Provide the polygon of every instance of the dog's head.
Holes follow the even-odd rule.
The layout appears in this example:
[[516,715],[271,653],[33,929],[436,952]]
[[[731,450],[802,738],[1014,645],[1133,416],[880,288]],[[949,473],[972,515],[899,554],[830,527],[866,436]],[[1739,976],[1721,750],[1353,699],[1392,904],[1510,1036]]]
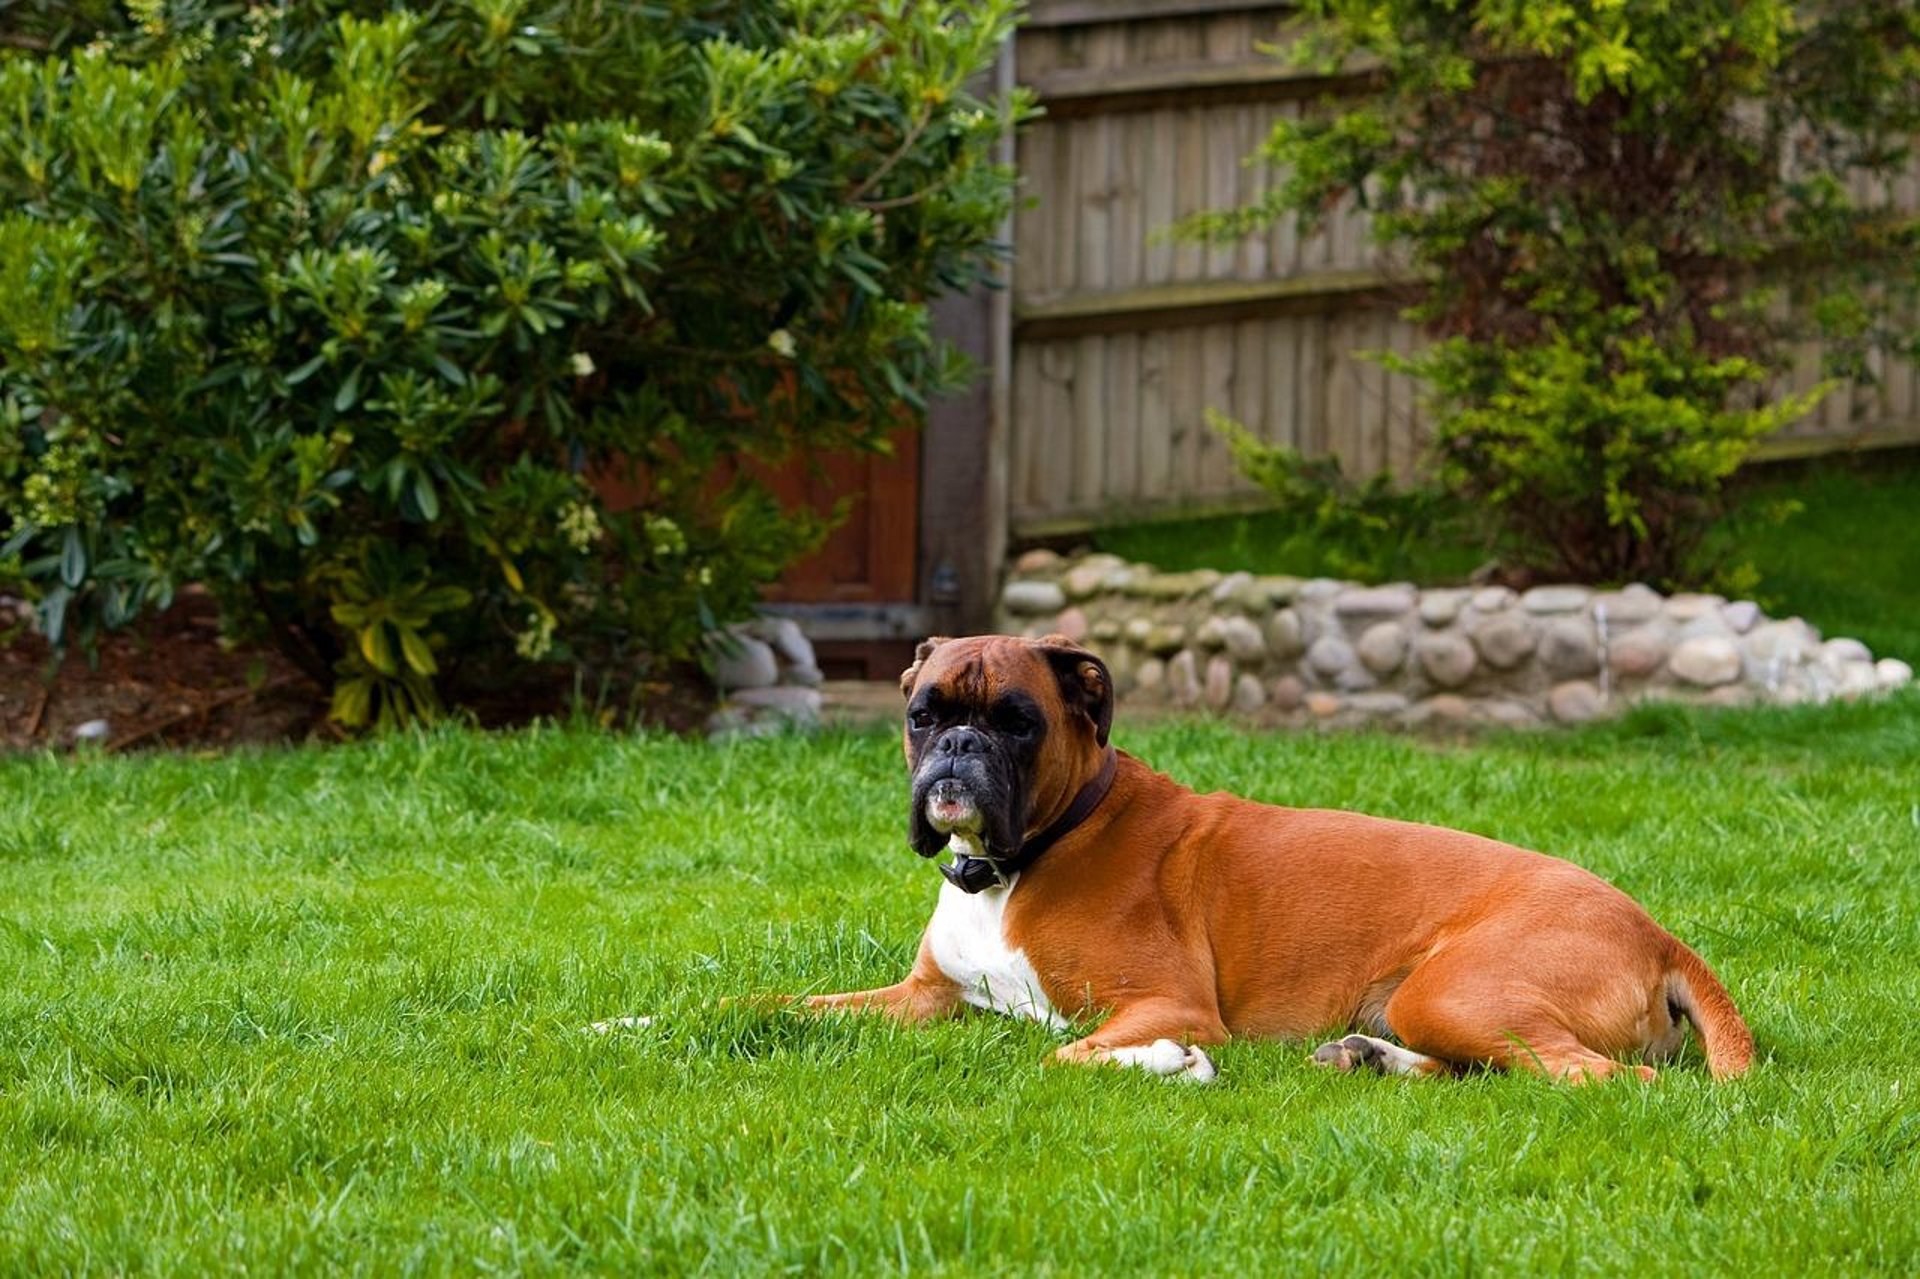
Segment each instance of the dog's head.
[[938,854],[956,831],[977,836],[989,857],[1014,858],[1025,840],[1066,811],[1081,788],[1101,772],[1114,709],[1110,672],[1100,658],[1059,634],[1036,640],[1004,636],[929,639],[920,645],[914,663],[902,674],[901,687],[908,700],[903,744],[912,779],[911,844],[924,857]]

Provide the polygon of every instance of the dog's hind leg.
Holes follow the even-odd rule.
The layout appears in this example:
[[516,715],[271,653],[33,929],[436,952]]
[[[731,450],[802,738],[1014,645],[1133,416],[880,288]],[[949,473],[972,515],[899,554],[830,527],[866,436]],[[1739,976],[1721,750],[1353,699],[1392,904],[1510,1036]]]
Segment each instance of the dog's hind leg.
[[1161,1000],[1149,1000],[1118,1010],[1092,1034],[1060,1048],[1054,1055],[1055,1061],[1072,1064],[1117,1066],[1145,1070],[1152,1074],[1203,1083],[1211,1082],[1218,1073],[1211,1058],[1200,1045],[1222,1043],[1229,1036],[1216,1011],[1193,1009]]
[[[1626,1028],[1610,1028],[1597,1012],[1599,1005],[1630,1000],[1611,986],[1627,989],[1619,974],[1595,973],[1576,989],[1557,983],[1550,966],[1530,968],[1511,953],[1488,953],[1480,946],[1462,943],[1415,967],[1384,1008],[1387,1022],[1414,1053],[1443,1063],[1529,1070],[1569,1082],[1586,1082],[1628,1071],[1647,1081],[1656,1075],[1650,1067],[1625,1064],[1602,1052],[1635,1047]],[[1595,1040],[1586,1042],[1575,1026],[1591,1027]]]

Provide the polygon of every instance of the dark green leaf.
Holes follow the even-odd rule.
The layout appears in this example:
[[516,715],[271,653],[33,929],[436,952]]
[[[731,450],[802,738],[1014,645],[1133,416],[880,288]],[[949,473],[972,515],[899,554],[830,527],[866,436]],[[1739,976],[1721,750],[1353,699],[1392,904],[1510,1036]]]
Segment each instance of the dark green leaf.
[[87,577],[88,555],[82,532],[78,526],[71,526],[65,531],[60,558],[60,579],[67,587],[78,588]]

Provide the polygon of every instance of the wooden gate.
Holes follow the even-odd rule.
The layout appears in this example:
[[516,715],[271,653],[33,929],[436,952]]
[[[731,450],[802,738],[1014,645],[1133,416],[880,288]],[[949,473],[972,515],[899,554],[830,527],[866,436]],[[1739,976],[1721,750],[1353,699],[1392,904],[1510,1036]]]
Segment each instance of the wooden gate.
[[788,507],[806,506],[826,514],[842,501],[849,505],[847,516],[818,551],[788,568],[780,581],[766,590],[768,600],[793,603],[874,604],[914,599],[919,497],[919,435],[913,431],[896,435],[894,454],[835,455],[809,462],[794,462],[767,476],[771,490]]

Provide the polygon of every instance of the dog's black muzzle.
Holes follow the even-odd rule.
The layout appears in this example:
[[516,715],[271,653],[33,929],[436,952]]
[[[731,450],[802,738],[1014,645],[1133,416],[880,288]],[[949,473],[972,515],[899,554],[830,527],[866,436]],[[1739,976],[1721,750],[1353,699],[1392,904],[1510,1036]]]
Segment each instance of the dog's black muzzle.
[[934,827],[927,816],[930,798],[966,798],[980,817],[979,837],[990,856],[1011,857],[1018,852],[1022,831],[1022,788],[1009,754],[989,733],[969,725],[957,725],[944,731],[927,747],[913,777],[910,843],[922,857],[935,857],[947,846],[949,834]]

